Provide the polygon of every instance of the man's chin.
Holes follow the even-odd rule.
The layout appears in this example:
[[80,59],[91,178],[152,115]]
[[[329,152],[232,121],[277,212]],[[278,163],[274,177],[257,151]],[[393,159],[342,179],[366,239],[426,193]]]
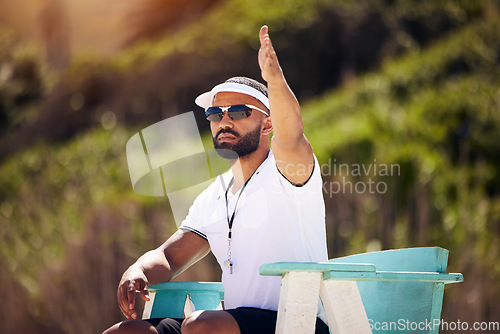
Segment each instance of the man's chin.
[[233,150],[234,144],[229,142],[217,142],[214,146],[215,149],[228,150]]
[[[232,159],[230,160],[241,158],[251,154],[258,149],[260,141],[260,135],[261,133],[259,125],[255,130],[248,133],[234,141],[233,140],[225,141],[220,142],[218,139],[213,138],[214,147],[220,156],[226,159]],[[219,149],[221,152],[219,153]]]
[[[229,148],[223,147],[223,145],[218,145],[215,149],[218,155],[225,159],[234,160],[239,158],[239,155],[233,150]],[[229,146],[232,148],[232,145],[226,145]]]

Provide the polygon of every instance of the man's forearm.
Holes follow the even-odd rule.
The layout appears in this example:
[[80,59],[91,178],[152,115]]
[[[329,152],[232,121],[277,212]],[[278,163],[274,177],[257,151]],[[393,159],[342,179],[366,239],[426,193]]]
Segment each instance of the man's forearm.
[[144,272],[148,280],[149,284],[154,284],[170,280],[174,277],[181,273],[190,266],[205,256],[210,250],[208,242],[195,234],[191,232],[180,229],[175,233],[164,243],[159,247],[146,253],[137,260],[133,265]]
[[294,94],[288,85],[284,77],[282,79],[271,82],[268,83],[268,91],[271,110],[271,119],[273,126],[273,142],[279,145],[283,148],[292,148],[297,146],[303,139],[303,134],[304,128],[299,104]]
[[168,281],[176,275],[172,271],[172,269],[162,250],[157,248],[153,250],[149,251],[140,257],[131,267],[134,267],[142,271],[146,276],[150,285],[166,281]]

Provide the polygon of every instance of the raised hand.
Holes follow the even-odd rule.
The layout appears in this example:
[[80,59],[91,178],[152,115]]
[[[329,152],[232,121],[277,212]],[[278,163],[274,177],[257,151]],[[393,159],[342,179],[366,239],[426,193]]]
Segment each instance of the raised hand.
[[129,319],[137,319],[137,313],[135,309],[135,295],[136,291],[140,292],[141,296],[145,301],[149,301],[148,280],[143,271],[133,266],[131,266],[123,275],[118,288],[117,295],[119,307],[124,315]]
[[268,84],[278,83],[283,81],[284,79],[283,73],[281,68],[275,51],[268,33],[268,26],[263,26],[260,30],[259,35],[260,43],[260,47],[258,55],[258,59],[262,77]]

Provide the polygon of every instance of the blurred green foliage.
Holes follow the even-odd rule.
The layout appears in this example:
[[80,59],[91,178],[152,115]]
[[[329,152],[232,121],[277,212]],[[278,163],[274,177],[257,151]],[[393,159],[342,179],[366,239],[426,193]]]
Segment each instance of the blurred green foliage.
[[[0,297],[8,305],[20,305],[0,316],[0,332],[9,333],[19,329],[54,333],[97,332],[120,318],[113,293],[122,271],[141,253],[161,243],[175,228],[166,200],[144,197],[133,194],[125,159],[125,142],[140,127],[193,108],[192,99],[201,91],[233,74],[259,77],[256,59],[258,27],[269,24],[275,45],[292,88],[308,102],[302,104],[307,135],[321,164],[400,165],[397,175],[350,175],[347,180],[365,182],[370,178],[388,185],[384,194],[325,194],[330,257],[382,248],[436,245],[449,249],[451,270],[465,273],[465,283],[446,292],[443,318],[480,321],[497,320],[500,271],[499,259],[500,217],[500,61],[499,13],[493,1],[356,1],[288,0],[277,3],[243,0],[219,2],[195,23],[162,40],[141,43],[108,60],[83,55],[58,75],[45,67],[39,49],[18,42],[11,34],[0,33],[0,133],[1,137],[0,196]],[[325,182],[341,181],[341,176],[324,173]],[[212,275],[217,271],[205,268],[193,276]],[[16,312],[27,304],[30,310]],[[211,137],[203,136],[206,145]]]
[[[69,332],[74,329],[66,319],[72,318],[80,332],[88,331],[88,320],[84,317],[80,319],[81,309],[91,295],[102,289],[102,294],[110,294],[108,305],[114,305],[114,289],[119,278],[118,272],[123,271],[137,255],[160,243],[176,229],[175,224],[169,213],[168,202],[137,195],[131,189],[125,156],[125,143],[132,134],[119,127],[111,130],[98,128],[64,145],[40,144],[6,160],[0,168],[0,252],[3,276],[7,275],[9,281],[17,282],[19,286],[16,290],[27,291],[27,296],[23,299],[28,313],[33,312],[40,314],[34,317],[48,327],[60,325],[59,330],[47,329],[48,332]],[[104,306],[99,309],[91,308],[84,312],[87,316],[100,317]],[[4,300],[18,299],[25,294],[14,293],[10,298],[4,296]],[[102,281],[89,282],[94,275],[103,276]],[[46,315],[55,323],[44,324]],[[29,325],[45,328],[35,321]],[[62,311],[67,317],[58,318]],[[0,326],[8,326],[8,322],[3,322]],[[70,293],[73,299],[66,300]],[[80,300],[75,305],[71,300]],[[99,273],[100,266],[105,274]],[[111,307],[117,317],[117,310]],[[11,285],[3,289],[13,289]],[[70,314],[72,308],[77,308]]]
[[[500,237],[500,66],[500,23],[497,14],[492,14],[487,20],[471,24],[458,33],[437,41],[427,50],[415,50],[396,60],[386,62],[380,72],[362,76],[345,89],[335,91],[304,107],[304,117],[308,136],[320,161],[332,161],[336,163],[395,164],[401,166],[401,175],[374,176],[374,181],[388,183],[389,191],[382,195],[359,195],[359,202],[350,202],[347,195],[341,205],[346,205],[352,212],[346,218],[332,210],[335,222],[329,230],[338,233],[330,245],[330,250],[336,255],[366,251],[371,242],[382,249],[414,246],[439,245],[450,250],[452,269],[466,274],[464,286],[452,292],[452,299],[461,294],[466,296],[455,307],[465,309],[474,305],[480,314],[499,314],[494,297],[499,293],[500,266],[498,262]],[[342,200],[342,196],[333,196],[335,201]]]
[[55,79],[53,73],[48,69],[40,55],[40,47],[33,43],[24,43],[20,42],[12,31],[0,29],[0,135],[4,135],[8,129],[16,129],[31,121],[38,111],[37,104],[43,97]]
[[[483,187],[484,195],[497,195],[500,183],[498,168],[500,157],[500,147],[496,144],[500,141],[499,90],[500,73],[498,66],[500,43],[497,33],[500,27],[498,20],[494,17],[487,21],[476,23],[458,34],[439,42],[424,52],[416,51],[396,61],[388,62],[380,72],[362,77],[352,87],[327,95],[319,101],[308,105],[305,116],[305,120],[311,142],[316,143],[315,150],[321,159],[344,152],[343,148],[351,144],[356,145],[369,140],[371,149],[369,160],[374,158],[398,162],[411,161],[415,169],[414,182],[429,182],[432,175],[432,181],[456,183],[455,177],[449,177],[455,172],[476,179],[463,183],[468,187]],[[456,201],[456,197],[445,197],[449,200]],[[440,207],[449,207],[439,202]],[[444,194],[440,190],[437,195]]]
[[[1,175],[9,175],[9,178],[2,177],[0,186],[2,202],[1,209],[4,228],[8,226],[0,247],[0,251],[5,260],[9,271],[16,274],[31,292],[38,292],[36,274],[55,260],[60,259],[64,254],[65,240],[73,238],[84,231],[85,215],[88,209],[98,207],[103,200],[112,201],[117,198],[120,186],[127,191],[120,194],[120,198],[126,199],[126,195],[130,193],[129,187],[124,187],[123,181],[128,177],[123,168],[123,153],[121,149],[126,138],[122,132],[115,131],[112,137],[102,133],[80,139],[74,143],[60,147],[52,147],[40,145],[21,154],[3,164],[1,170]],[[6,219],[16,224],[5,224]]]

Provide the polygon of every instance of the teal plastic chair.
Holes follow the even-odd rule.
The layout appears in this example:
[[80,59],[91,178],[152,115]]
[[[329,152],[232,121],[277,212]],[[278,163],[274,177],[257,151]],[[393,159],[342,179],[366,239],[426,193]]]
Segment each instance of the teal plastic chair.
[[149,286],[150,300],[145,303],[142,319],[157,318],[181,318],[196,310],[209,310],[222,309],[221,302],[224,298],[224,290],[221,282],[165,282]]
[[[273,263],[262,265],[260,269],[261,275],[273,275],[282,276],[277,328],[276,333],[313,334],[318,308],[318,300],[320,296],[331,333],[438,333],[439,327],[435,322],[440,319],[445,284],[464,281],[462,274],[446,273],[448,251],[438,247],[425,247],[365,253],[335,259],[322,263],[301,263],[293,262]],[[151,301],[146,303],[143,318],[170,317],[179,318],[195,310],[207,310],[220,309],[223,298],[223,288],[221,283],[207,282],[168,282],[150,286]]]
[[[375,264],[376,270],[373,281],[367,278],[358,281],[357,285],[368,317],[372,321],[373,333],[438,333],[438,326],[434,326],[441,317],[442,306],[445,284],[451,283],[462,282],[463,278],[462,274],[446,274],[449,250],[437,247],[416,248],[393,250],[360,254],[329,260],[333,263],[345,263],[350,262]],[[382,328],[384,324],[396,324],[404,330]],[[433,323],[430,331],[428,323]],[[418,325],[423,329],[414,328]],[[374,324],[378,324],[377,329]]]
[[[318,297],[303,301],[304,297],[295,293],[305,288],[318,278],[297,277],[292,284],[284,280],[290,275],[319,274],[319,292],[326,314],[331,333],[438,333],[445,284],[464,281],[462,274],[446,273],[448,251],[438,247],[419,248],[401,249],[359,254],[330,260],[328,263],[274,263],[261,266],[260,271],[261,275],[279,275],[283,276],[278,315],[277,333],[288,333],[293,327],[293,333],[312,333],[317,309],[314,304]],[[311,308],[307,311],[301,306],[308,302]]]

